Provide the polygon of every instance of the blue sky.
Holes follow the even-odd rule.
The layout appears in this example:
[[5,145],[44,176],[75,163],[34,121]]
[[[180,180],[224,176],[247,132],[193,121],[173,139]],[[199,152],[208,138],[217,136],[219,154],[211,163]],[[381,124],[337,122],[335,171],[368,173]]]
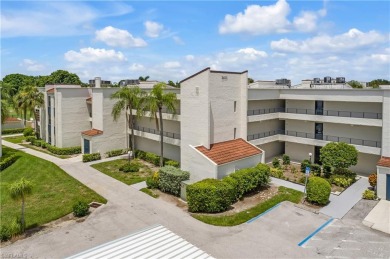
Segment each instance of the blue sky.
[[20,73],[32,75],[46,75],[58,69],[64,69],[78,74],[83,81],[99,76],[106,80],[116,82],[122,79],[149,75],[152,80],[180,80],[206,67],[211,67],[216,70],[249,71],[250,78],[268,80],[287,77],[297,83],[302,79],[327,76],[345,76],[347,80],[354,79],[364,81],[380,78],[390,79],[390,3],[386,1],[295,1],[280,0],[276,1],[80,1],[1,1],[1,77],[11,73]]

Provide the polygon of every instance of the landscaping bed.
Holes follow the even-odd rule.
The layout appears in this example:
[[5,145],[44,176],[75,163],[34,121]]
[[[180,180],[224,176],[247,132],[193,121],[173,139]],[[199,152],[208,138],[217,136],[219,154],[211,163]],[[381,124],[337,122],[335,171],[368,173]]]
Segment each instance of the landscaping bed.
[[124,183],[130,185],[144,181],[149,177],[152,176],[153,172],[158,170],[159,168],[149,163],[139,159],[132,160],[131,164],[135,161],[140,164],[138,171],[134,172],[126,172],[119,170],[130,162],[126,159],[118,159],[110,161],[90,165],[94,168],[103,173]]
[[3,146],[3,153],[14,152],[19,156],[18,160],[13,164],[1,172],[0,185],[0,193],[1,215],[0,226],[9,226],[14,220],[20,216],[21,203],[12,199],[9,190],[10,185],[23,177],[27,180],[32,183],[32,193],[25,200],[25,210],[26,228],[34,228],[62,217],[72,212],[73,205],[78,201],[84,201],[88,203],[94,201],[106,204],[106,200],[95,192],[71,177],[56,165],[50,162],[25,153]]
[[3,137],[3,140],[6,141],[16,144],[22,143],[25,139],[25,138],[22,134],[21,136],[5,137]]
[[57,158],[66,159],[77,156],[79,154],[71,155],[60,155],[54,154],[50,152],[46,149],[41,147],[35,146],[31,144],[25,143],[23,143],[19,145],[21,145],[34,150],[57,157]]

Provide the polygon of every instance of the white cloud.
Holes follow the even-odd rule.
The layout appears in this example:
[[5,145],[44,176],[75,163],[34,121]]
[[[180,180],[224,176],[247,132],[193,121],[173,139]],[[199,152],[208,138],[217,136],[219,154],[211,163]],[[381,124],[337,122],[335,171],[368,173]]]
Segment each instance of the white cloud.
[[96,40],[101,41],[108,45],[108,46],[119,47],[127,48],[136,47],[143,47],[147,45],[147,43],[141,38],[137,38],[135,37],[130,33],[126,30],[119,29],[111,26],[108,26],[104,28],[95,32],[96,36]]
[[373,54],[372,53],[371,58],[374,60],[378,62],[385,63],[390,63],[390,54]]
[[256,60],[260,58],[264,58],[268,56],[266,52],[262,51],[259,51],[253,48],[245,48],[237,51],[237,53],[243,54],[243,57],[250,60]]
[[28,1],[23,4],[13,8],[12,6],[2,10],[0,15],[1,31],[2,37],[35,36],[62,36],[88,34],[93,33],[93,28],[91,24],[96,20],[103,17],[113,16],[117,16],[129,13],[133,11],[132,7],[122,3],[102,3],[102,8],[97,9],[86,3],[75,2],[43,1]]
[[190,61],[194,60],[195,57],[192,55],[186,55],[185,58],[185,60]]
[[165,62],[163,65],[164,68],[169,69],[173,69],[181,67],[181,66],[180,62],[176,61],[167,61],[169,62]]
[[129,67],[129,70],[133,72],[138,71],[143,71],[145,68],[142,64],[134,63]]
[[35,72],[39,71],[43,71],[45,68],[45,66],[36,61],[29,59],[23,59],[22,63],[20,63],[20,66],[24,67],[28,71]]
[[82,48],[79,52],[72,50],[69,51],[64,54],[64,58],[68,61],[74,63],[88,63],[111,62],[122,62],[127,60],[122,52],[113,50],[99,49],[97,49],[89,47],[90,48]]
[[327,10],[324,8],[317,11],[303,11],[291,21],[287,18],[290,12],[290,5],[284,0],[278,0],[275,4],[266,6],[256,5],[249,5],[244,11],[244,13],[240,12],[235,15],[226,14],[224,21],[219,25],[219,33],[223,34],[232,33],[246,33],[256,35],[275,33],[285,33],[291,31],[310,32],[316,29],[319,18],[326,16]]
[[281,52],[309,53],[315,53],[338,52],[357,49],[363,47],[372,46],[373,44],[382,43],[388,41],[388,37],[377,32],[376,31],[362,32],[357,29],[350,29],[349,31],[343,34],[333,36],[325,35],[319,35],[302,41],[298,41],[286,39],[282,39],[278,41],[271,41],[271,49]]
[[180,45],[184,45],[185,44],[183,40],[179,37],[177,36],[173,36],[172,38],[176,44]]
[[149,36],[147,37],[155,38],[159,37],[164,27],[163,25],[156,22],[148,21],[147,20],[144,24],[145,28],[145,35]]

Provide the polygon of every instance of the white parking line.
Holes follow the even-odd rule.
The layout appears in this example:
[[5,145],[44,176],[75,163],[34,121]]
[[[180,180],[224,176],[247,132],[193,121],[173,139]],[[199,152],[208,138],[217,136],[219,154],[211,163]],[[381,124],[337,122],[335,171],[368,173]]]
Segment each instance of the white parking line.
[[353,240],[340,240],[343,242],[349,242],[356,243],[359,241]]
[[337,250],[354,250],[358,251],[362,249],[358,248],[347,248],[335,247],[332,249]]

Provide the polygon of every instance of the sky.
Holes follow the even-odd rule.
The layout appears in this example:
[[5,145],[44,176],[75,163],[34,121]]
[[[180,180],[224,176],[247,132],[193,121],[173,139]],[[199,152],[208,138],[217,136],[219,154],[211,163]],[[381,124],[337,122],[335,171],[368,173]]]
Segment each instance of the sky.
[[30,75],[47,75],[56,70],[63,69],[77,74],[84,83],[97,76],[113,82],[147,76],[151,79],[165,81],[179,81],[207,67],[217,70],[230,71],[249,71],[249,76],[256,80],[273,80],[279,78],[290,78],[295,84],[304,79],[328,76],[336,77],[342,76],[349,80],[369,81],[377,78],[390,79],[390,1],[291,1],[284,0],[270,1],[185,1],[1,1],[1,78],[8,74],[19,73]]

